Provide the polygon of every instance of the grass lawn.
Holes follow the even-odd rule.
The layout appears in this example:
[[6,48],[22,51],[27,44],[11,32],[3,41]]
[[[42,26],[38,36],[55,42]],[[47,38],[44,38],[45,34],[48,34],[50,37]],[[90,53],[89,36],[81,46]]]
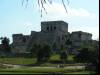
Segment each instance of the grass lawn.
[[[17,58],[0,58],[0,63],[4,63],[13,64],[32,64],[36,63],[36,58],[27,58],[17,57],[19,58],[15,57]],[[49,61],[61,61],[60,58],[59,54],[55,54],[50,57]],[[69,55],[67,59],[65,60],[72,61],[73,61],[73,55]]]
[[77,72],[65,73],[66,74],[96,74],[96,72],[92,71],[79,71],[81,72]]
[[43,73],[41,74],[46,73],[58,73],[71,74],[95,74],[95,72],[87,71],[85,71],[81,69],[73,69],[59,68],[39,68],[27,67],[23,67],[25,68],[15,69],[2,69],[0,70],[0,74],[39,74]]
[[[52,61],[60,61],[60,55],[59,54],[55,54],[51,56],[50,59]],[[67,59],[65,60],[70,61],[74,61],[73,57],[75,56],[73,55],[69,55]]]
[[59,54],[55,54],[51,56],[49,60],[52,61],[59,61],[60,59],[60,58]]
[[74,57],[73,59],[74,55],[69,55],[67,59],[69,61],[74,61]]
[[[0,58],[0,63],[11,64],[15,64],[16,65],[17,64],[22,65],[26,65],[35,64],[36,62],[36,58],[20,58],[22,57],[18,58],[17,57],[15,58]],[[60,58],[59,54],[55,54],[51,56],[48,62],[43,63],[39,66],[54,66],[54,67],[58,65],[58,64],[60,64],[55,62],[61,61]],[[63,65],[68,66],[81,65],[77,63],[76,64],[74,63],[70,64],[72,63],[67,63]],[[73,62],[74,60],[73,59],[73,55],[69,55],[67,59],[69,61]],[[52,62],[53,62],[53,63],[52,64]]]
[[36,58],[0,58],[0,63],[13,64],[21,64],[19,65],[24,64],[22,65],[27,64],[32,64],[36,63]]
[[[55,63],[55,64],[48,62],[42,64],[39,66],[51,66],[49,67],[54,66],[52,67],[54,68],[41,68],[27,67],[22,67],[17,69],[16,67],[16,69],[14,68],[3,69],[2,67],[0,70],[0,74],[41,74],[46,73],[44,74],[49,73],[57,73],[72,74],[92,74],[90,73],[94,74],[96,72],[86,71],[82,70],[84,69],[72,69],[62,68],[58,68],[54,67],[56,68],[53,67],[55,66],[59,65]],[[11,64],[25,64],[26,65],[31,64],[35,64],[36,62],[36,58],[0,58],[0,63],[4,63],[8,64],[6,63]],[[56,54],[52,56],[51,57],[49,60],[50,61],[60,61],[60,58],[58,54]],[[73,55],[69,55],[71,56],[68,56],[68,61],[73,61]],[[76,65],[74,64],[65,64],[65,66],[70,65]]]

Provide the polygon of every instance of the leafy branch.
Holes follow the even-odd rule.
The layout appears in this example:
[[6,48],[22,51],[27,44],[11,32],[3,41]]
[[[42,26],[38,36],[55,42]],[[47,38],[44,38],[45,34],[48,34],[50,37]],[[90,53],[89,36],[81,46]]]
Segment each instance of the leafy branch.
[[[39,8],[40,8],[41,16],[42,18],[42,13],[44,10],[47,15],[47,12],[44,5],[48,3],[51,4],[53,3],[53,0],[37,0]],[[67,8],[66,7],[65,0],[61,0],[62,3],[67,14]],[[31,0],[22,0],[22,5],[23,5],[25,1],[27,2],[27,3]],[[68,5],[69,4],[69,0],[67,0]]]

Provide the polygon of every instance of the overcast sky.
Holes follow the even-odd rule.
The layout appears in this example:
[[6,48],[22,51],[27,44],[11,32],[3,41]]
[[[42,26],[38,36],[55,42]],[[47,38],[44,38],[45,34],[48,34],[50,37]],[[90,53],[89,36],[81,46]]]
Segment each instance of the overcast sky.
[[[76,31],[81,31],[88,32],[93,34],[93,39],[97,39],[99,36],[99,0],[69,0],[71,4],[67,5],[67,2],[65,2],[66,4],[68,13],[67,14],[63,6],[60,1],[61,0],[54,0],[53,4],[51,6],[50,4],[46,5],[45,6],[46,10],[48,13],[49,14],[45,14],[45,12],[43,12],[43,16],[41,19],[40,14],[41,16],[40,11],[37,3],[36,1],[38,0],[30,0],[26,8],[26,2],[22,7],[22,0],[0,0],[0,37],[3,36],[7,36],[12,42],[12,34],[16,34],[21,33],[26,35],[30,35],[31,31],[40,31],[41,29],[40,25],[41,21],[45,21],[58,20],[62,20],[69,23],[69,32]],[[68,0],[64,0],[66,1]]]

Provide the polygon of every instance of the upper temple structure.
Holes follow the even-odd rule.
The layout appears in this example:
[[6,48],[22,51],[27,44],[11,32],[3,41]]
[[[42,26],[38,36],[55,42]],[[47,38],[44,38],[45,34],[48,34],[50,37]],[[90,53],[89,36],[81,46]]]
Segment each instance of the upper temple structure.
[[67,23],[63,21],[44,21],[46,22],[41,22],[41,31],[39,32],[33,31],[32,30],[30,35],[17,34],[13,34],[13,37],[12,50],[14,53],[21,53],[30,52],[31,47],[35,44],[37,44],[41,45],[45,44],[49,45],[51,49],[55,52],[58,51],[63,47],[65,48],[69,46],[68,44],[68,40],[72,41],[71,42],[71,48],[75,48],[79,47],[84,43],[82,42],[87,42],[91,40],[92,40],[92,34],[85,32],[80,31],[76,31],[72,32],[73,33],[68,32],[68,23]]

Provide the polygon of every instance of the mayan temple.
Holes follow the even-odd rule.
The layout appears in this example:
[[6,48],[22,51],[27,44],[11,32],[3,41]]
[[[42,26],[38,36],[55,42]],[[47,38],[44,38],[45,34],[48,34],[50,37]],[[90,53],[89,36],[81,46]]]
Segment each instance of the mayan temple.
[[92,34],[85,32],[80,31],[76,31],[72,32],[73,33],[68,32],[68,23],[67,23],[63,21],[44,21],[46,22],[41,22],[41,31],[39,32],[33,31],[32,30],[30,35],[17,34],[13,34],[13,37],[12,50],[14,53],[21,53],[30,52],[29,50],[31,49],[32,45],[36,44],[40,44],[41,45],[45,44],[49,45],[52,50],[55,51],[55,52],[60,50],[62,46],[66,48],[68,45],[66,44],[68,41],[70,39],[72,43],[71,42],[71,46],[73,49],[79,47],[83,42],[87,42],[92,40]]

